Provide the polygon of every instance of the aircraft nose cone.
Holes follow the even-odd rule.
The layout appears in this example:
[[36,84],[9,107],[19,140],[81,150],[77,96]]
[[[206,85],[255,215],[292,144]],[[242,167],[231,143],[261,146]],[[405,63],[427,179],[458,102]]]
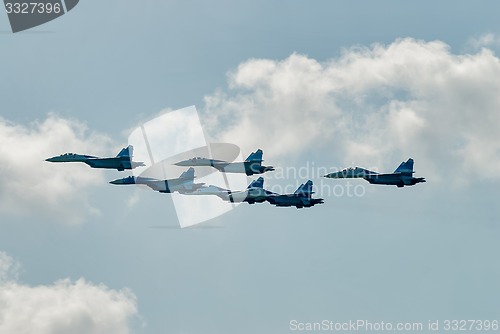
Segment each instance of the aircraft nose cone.
[[199,160],[195,161],[190,159],[188,160],[181,161],[173,164],[175,165],[185,167],[197,166],[204,165],[205,161],[201,161]]
[[54,162],[54,158],[52,157],[53,158],[49,158],[45,159],[45,161],[50,162]]
[[109,182],[111,184],[119,185],[136,184],[136,181],[134,177],[133,176],[129,176],[129,177],[121,179],[114,180]]

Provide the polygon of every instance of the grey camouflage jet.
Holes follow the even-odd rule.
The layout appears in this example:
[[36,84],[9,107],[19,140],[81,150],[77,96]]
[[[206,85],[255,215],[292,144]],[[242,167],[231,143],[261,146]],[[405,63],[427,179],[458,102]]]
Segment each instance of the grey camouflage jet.
[[274,168],[271,166],[262,166],[262,162],[263,152],[260,148],[257,151],[252,153],[246,158],[244,162],[229,162],[221,160],[198,157],[182,161],[175,163],[175,165],[180,166],[210,166],[215,168],[221,172],[230,173],[244,173],[249,176],[256,174],[260,174],[264,173],[268,171],[274,171]]
[[203,186],[205,183],[194,183],[195,175],[194,170],[195,169],[191,167],[180,175],[179,178],[161,180],[153,178],[143,177],[137,177],[131,176],[124,178],[108,182],[115,185],[125,185],[138,184],[145,185],[149,187],[155,191],[162,193],[171,193],[176,192],[183,194],[191,192]]
[[128,147],[124,148],[120,151],[116,157],[102,158],[94,156],[70,153],[66,153],[61,155],[46,159],[46,161],[51,162],[82,162],[88,165],[93,168],[115,169],[121,171],[132,169],[141,166],[145,166],[143,162],[136,162],[132,161],[133,150],[133,146],[129,145]]
[[198,188],[197,190],[190,193],[187,195],[215,195],[226,201],[234,203],[246,202],[250,204],[259,203],[266,201],[267,197],[273,193],[263,189],[264,178],[260,177],[256,180],[252,181],[249,185],[246,190],[238,191],[234,191],[211,185]]
[[336,172],[325,175],[326,178],[363,178],[372,184],[395,185],[398,187],[410,186],[427,181],[422,177],[417,178],[413,177],[414,172],[413,168],[414,164],[414,160],[410,157],[406,162],[402,162],[396,170],[392,173],[382,174],[359,167],[349,168]]
[[272,193],[267,196],[267,201],[270,203],[279,207],[286,207],[295,206],[297,209],[305,207],[311,207],[317,204],[323,204],[324,200],[321,198],[312,198],[313,191],[312,190],[313,182],[309,179],[305,184],[301,184],[296,191],[292,194],[283,194],[283,195]]

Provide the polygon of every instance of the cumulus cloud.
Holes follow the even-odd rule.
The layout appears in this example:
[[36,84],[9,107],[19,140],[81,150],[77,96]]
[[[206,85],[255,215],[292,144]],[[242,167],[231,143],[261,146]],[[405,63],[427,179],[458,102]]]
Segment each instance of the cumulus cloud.
[[86,189],[105,183],[102,172],[98,170],[92,170],[84,164],[59,164],[44,162],[45,158],[68,152],[92,154],[98,155],[108,153],[111,140],[103,135],[89,132],[85,124],[80,122],[61,118],[53,114],[49,114],[46,119],[27,125],[15,124],[0,118],[0,170],[2,177],[0,181],[0,215],[25,215],[45,213],[70,223],[77,223],[88,213],[98,214],[98,210],[90,205],[86,197]]
[[424,166],[425,175],[438,181],[443,171],[452,176],[467,176],[481,168],[484,178],[497,180],[500,176],[496,172],[500,167],[500,94],[500,60],[492,51],[484,48],[473,54],[453,54],[445,43],[438,41],[427,42],[413,39],[400,39],[388,45],[375,44],[368,47],[358,46],[344,50],[338,58],[320,62],[304,55],[294,54],[283,60],[253,59],[244,62],[228,75],[229,87],[227,92],[219,91],[205,98],[206,105],[204,112],[209,134],[215,139],[238,144],[248,151],[261,146],[267,150],[266,155],[276,160],[309,152],[316,148],[330,159],[332,166],[340,166],[353,163],[364,166],[378,166],[389,169],[411,156],[416,159],[417,166]]
[[4,252],[0,252],[0,333],[36,333],[45,334],[68,333],[81,334],[116,333],[130,333],[130,321],[137,313],[136,298],[132,292],[126,289],[120,290],[113,290],[101,284],[95,285],[81,278],[73,282],[68,279],[59,280],[50,285],[29,286],[18,282],[15,276],[15,272],[19,264]]

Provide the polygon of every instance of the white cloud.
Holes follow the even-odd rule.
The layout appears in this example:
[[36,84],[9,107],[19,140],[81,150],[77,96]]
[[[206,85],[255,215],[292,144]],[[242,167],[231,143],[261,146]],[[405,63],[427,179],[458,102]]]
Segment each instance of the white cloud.
[[478,37],[472,38],[468,41],[469,46],[475,49],[479,49],[485,47],[491,47],[500,45],[500,38],[495,35],[495,34],[491,33],[487,33]]
[[130,333],[129,322],[137,313],[136,298],[132,292],[126,289],[120,290],[113,290],[101,284],[97,285],[88,282],[81,278],[73,282],[68,279],[59,280],[50,285],[29,286],[18,282],[15,277],[11,276],[12,270],[16,270],[17,262],[3,252],[0,253],[0,281],[0,333],[15,333],[19,334],[28,333],[50,334],[67,333],[81,334],[114,333]]
[[218,140],[237,143],[246,151],[263,146],[269,159],[277,160],[306,153],[317,147],[335,167],[353,163],[389,169],[411,156],[416,159],[417,169],[424,175],[437,181],[445,170],[448,176],[469,176],[480,168],[484,171],[484,178],[496,179],[500,177],[496,172],[500,166],[500,96],[500,61],[488,48],[472,54],[453,54],[445,43],[438,41],[427,42],[410,39],[400,39],[388,45],[375,44],[370,47],[356,47],[344,50],[340,57],[321,63],[304,55],[294,54],[283,60],[251,59],[239,65],[237,69],[229,74],[229,92],[219,92],[205,98],[205,115],[210,134]]
[[0,251],[0,284],[14,279],[14,280],[18,278],[20,267],[20,263],[11,257],[6,253]]
[[85,125],[79,122],[61,118],[53,114],[49,114],[45,120],[34,122],[27,126],[14,124],[0,118],[0,172],[2,176],[0,180],[0,215],[36,215],[44,213],[68,223],[78,223],[88,213],[99,213],[96,208],[91,207],[87,199],[85,190],[106,183],[100,170],[92,170],[84,164],[60,164],[45,162],[46,158],[68,152],[100,155],[105,153],[111,142],[106,136],[94,133],[89,133]]

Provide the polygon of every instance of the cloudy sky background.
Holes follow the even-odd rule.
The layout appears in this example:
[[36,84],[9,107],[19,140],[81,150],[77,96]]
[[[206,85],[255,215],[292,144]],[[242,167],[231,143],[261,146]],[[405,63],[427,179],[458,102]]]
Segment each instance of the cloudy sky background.
[[[500,23],[496,17],[500,6],[492,1],[479,5],[453,2],[406,4],[394,1],[372,2],[222,1],[203,4],[187,1],[108,1],[84,1],[62,18],[24,33],[11,34],[6,15],[0,15],[0,172],[0,333],[289,333],[289,320],[308,321],[366,319],[372,321],[420,321],[454,319],[497,319],[500,310],[498,196],[500,157]],[[244,156],[259,147],[264,149],[266,163],[279,167],[304,168],[326,203],[310,209],[276,208],[266,205],[245,205],[194,229],[179,229],[173,204],[168,196],[140,189],[113,187],[106,182],[123,176],[119,172],[92,170],[85,165],[45,163],[44,158],[65,152],[114,155],[125,145],[131,129],[165,111],[195,104],[208,139],[239,144]],[[425,176],[429,182],[406,188],[371,186],[363,182],[318,179],[318,169],[356,165],[390,171],[410,156],[415,159],[416,176]],[[293,186],[306,180],[278,172],[266,174],[266,187]],[[347,195],[347,186],[362,186],[362,197]],[[331,193],[333,188],[346,191],[342,197]]]

